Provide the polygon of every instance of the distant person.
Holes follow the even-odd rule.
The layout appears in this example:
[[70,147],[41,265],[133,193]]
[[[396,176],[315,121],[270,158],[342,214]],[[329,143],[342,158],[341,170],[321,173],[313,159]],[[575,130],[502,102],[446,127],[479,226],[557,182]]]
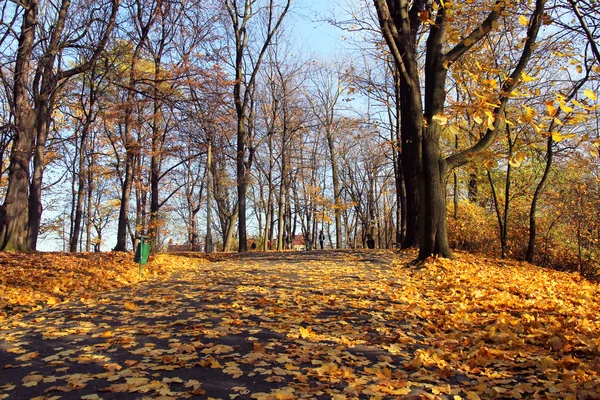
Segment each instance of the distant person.
[[251,246],[251,248],[252,250],[256,250],[257,246],[255,242],[253,242]]
[[374,249],[375,247],[375,242],[372,236],[370,234],[367,241],[367,247],[370,249]]
[[318,237],[321,250],[325,249],[324,248],[324,243],[325,237],[322,230],[321,230]]

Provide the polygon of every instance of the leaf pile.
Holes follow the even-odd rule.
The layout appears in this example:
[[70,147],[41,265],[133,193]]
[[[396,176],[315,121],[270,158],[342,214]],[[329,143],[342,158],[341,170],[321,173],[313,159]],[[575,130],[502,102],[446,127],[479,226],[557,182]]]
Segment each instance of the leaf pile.
[[[133,262],[133,253],[114,252],[110,253],[12,253],[0,252],[0,320],[17,313],[22,313],[38,310],[47,305],[52,305],[74,299],[89,298],[108,291],[139,282],[139,265]],[[144,268],[143,279],[166,279],[174,272],[203,262],[203,256],[167,255],[160,254],[151,257],[150,262]]]
[[600,287],[574,275],[460,253],[455,260],[435,259],[413,268],[407,264],[416,254],[379,251],[327,251],[223,257],[212,263],[199,261],[196,268],[185,268],[168,281],[143,283],[80,303],[64,304],[0,323],[0,365],[6,365],[0,375],[0,399],[20,395],[38,399],[144,398],[295,399],[492,399],[600,399]]

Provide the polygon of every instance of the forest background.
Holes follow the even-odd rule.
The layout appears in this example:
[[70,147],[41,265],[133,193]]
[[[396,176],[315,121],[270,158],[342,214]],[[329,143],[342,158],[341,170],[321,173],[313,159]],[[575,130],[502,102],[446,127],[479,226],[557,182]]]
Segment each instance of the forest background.
[[[36,250],[49,240],[64,251],[131,250],[140,234],[150,236],[155,250],[164,250],[170,241],[219,250],[247,250],[249,238],[261,249],[286,247],[286,238],[296,237],[314,246],[322,229],[329,248],[365,248],[370,238],[381,248],[421,246],[421,258],[437,253],[448,256],[445,246],[527,260],[543,265],[595,275],[600,254],[600,193],[598,99],[600,68],[598,3],[594,1],[506,1],[422,2],[384,1],[335,4],[319,16],[312,13],[314,4],[270,0],[172,1],[107,0],[4,2],[0,32],[0,191],[3,198],[1,244],[3,250]],[[319,38],[303,39],[306,14],[344,41],[337,54],[317,54]]]

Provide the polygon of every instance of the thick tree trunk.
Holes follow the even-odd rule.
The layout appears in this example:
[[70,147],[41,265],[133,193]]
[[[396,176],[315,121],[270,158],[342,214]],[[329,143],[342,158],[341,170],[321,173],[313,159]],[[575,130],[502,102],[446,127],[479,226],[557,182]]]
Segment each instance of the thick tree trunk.
[[14,72],[14,108],[15,132],[13,144],[10,156],[7,193],[0,214],[0,242],[1,250],[12,251],[29,251],[28,238],[28,203],[23,199],[28,199],[28,190],[30,175],[30,164],[35,137],[36,115],[29,102],[28,83],[32,52],[35,40],[35,25],[37,24],[38,0],[23,1],[24,10],[23,19],[20,33]]
[[401,161],[406,197],[406,231],[402,244],[402,248],[419,248],[419,222],[420,218],[419,199],[419,184],[422,167],[421,152],[422,154],[422,112],[420,98],[417,104],[415,96],[420,96],[420,90],[417,88],[411,88],[409,84],[401,82],[400,86],[401,112],[401,132],[402,146]]
[[421,213],[422,217],[420,223],[422,224],[419,259],[423,260],[432,255],[438,255],[444,257],[451,258],[452,254],[448,245],[446,219],[446,178],[445,163],[441,158],[439,143],[439,126],[434,124],[425,131],[423,139],[423,183],[421,201]]
[[[30,173],[29,168],[34,138],[34,117],[27,120],[28,110],[21,110],[16,118],[17,124],[10,159],[7,194],[0,215],[0,243],[3,251],[30,251],[28,240],[28,204],[24,200],[28,195],[29,177]],[[25,120],[19,121],[20,117]]]

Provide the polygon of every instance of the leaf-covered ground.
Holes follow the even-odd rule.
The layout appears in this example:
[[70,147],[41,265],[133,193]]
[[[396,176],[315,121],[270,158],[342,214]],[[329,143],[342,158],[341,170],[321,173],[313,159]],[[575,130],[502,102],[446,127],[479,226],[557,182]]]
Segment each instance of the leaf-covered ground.
[[152,280],[38,310],[25,316],[13,315],[0,322],[0,399],[190,398],[253,399],[439,398],[444,399],[513,398],[600,399],[600,287],[573,275],[544,270],[526,265],[458,254],[456,260],[433,260],[417,267],[405,266],[415,254],[378,251],[348,252],[325,252],[272,254],[254,253],[248,256],[186,262],[170,280]]
[[[138,265],[132,262],[133,257],[131,253],[114,252],[110,253],[84,253],[80,254],[58,253],[12,253],[0,252],[0,322],[8,316],[39,310],[43,307],[75,299],[86,299],[111,290],[140,282]],[[166,279],[173,273],[186,267],[195,266],[207,261],[201,256],[192,254],[182,255],[167,255],[162,254],[152,257],[151,262],[143,268],[143,278],[147,280]]]

